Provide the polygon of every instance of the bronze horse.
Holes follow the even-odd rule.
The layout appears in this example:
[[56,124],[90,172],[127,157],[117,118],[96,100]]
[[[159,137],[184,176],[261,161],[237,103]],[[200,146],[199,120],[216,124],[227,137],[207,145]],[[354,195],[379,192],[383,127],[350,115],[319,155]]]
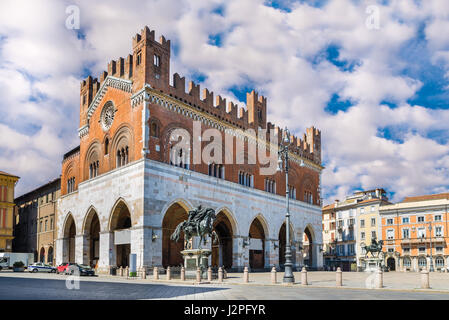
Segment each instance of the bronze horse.
[[[201,205],[195,210],[189,211],[189,215],[188,220],[184,220],[183,222],[179,223],[172,235],[171,234],[170,239],[176,242],[178,241],[180,237],[181,231],[184,232],[185,238],[185,244],[189,243],[191,238],[194,236],[199,236],[200,238],[199,245],[198,249],[201,249],[203,241],[205,242],[205,236],[208,235],[212,238],[214,243],[218,240],[218,236],[213,229],[213,224],[216,217],[214,209],[210,208],[202,209]],[[184,248],[187,249],[193,249],[185,245]]]
[[367,257],[370,252],[372,256],[373,257],[374,257],[374,253],[377,252],[377,256],[379,256],[379,254],[382,250],[383,244],[383,240],[375,241],[377,240],[373,239],[372,238],[371,245],[367,246],[363,244],[361,244],[361,248],[365,250],[365,256]]

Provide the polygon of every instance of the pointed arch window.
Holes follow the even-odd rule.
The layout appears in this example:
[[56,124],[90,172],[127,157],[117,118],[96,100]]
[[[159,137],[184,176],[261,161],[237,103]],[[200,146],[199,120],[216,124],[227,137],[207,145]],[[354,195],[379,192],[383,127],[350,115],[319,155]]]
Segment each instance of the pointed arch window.
[[239,179],[238,177],[239,184],[249,187],[254,187],[254,177],[253,175],[243,171],[239,171]]
[[71,193],[75,191],[75,177],[72,177],[68,179],[67,184],[67,193]]
[[89,178],[91,179],[97,177],[99,173],[99,161],[97,160],[92,162],[91,162],[89,166]]
[[123,146],[117,150],[116,159],[116,166],[117,168],[120,167],[127,165],[129,162],[129,147],[127,146]]
[[109,139],[107,138],[105,139],[104,148],[104,154],[107,155],[108,155],[109,151]]
[[183,150],[183,148],[174,148],[174,146],[170,146],[170,165],[180,167],[185,169],[189,169],[190,158],[189,153],[188,151]]
[[209,169],[208,168],[209,176],[211,176],[216,177],[222,179],[226,178],[225,177],[225,170],[224,166],[225,165],[212,163],[208,165]]
[[276,182],[274,180],[267,178],[265,180],[265,191],[268,192],[272,193],[276,193]]

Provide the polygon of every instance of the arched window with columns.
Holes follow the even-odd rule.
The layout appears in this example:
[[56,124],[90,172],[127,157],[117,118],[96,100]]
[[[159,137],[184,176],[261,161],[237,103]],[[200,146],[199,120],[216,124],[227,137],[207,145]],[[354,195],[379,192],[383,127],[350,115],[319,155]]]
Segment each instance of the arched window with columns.
[[95,141],[96,142],[92,143],[88,150],[86,154],[86,167],[87,165],[86,179],[91,179],[97,177],[100,173],[100,162],[101,146],[99,142]]

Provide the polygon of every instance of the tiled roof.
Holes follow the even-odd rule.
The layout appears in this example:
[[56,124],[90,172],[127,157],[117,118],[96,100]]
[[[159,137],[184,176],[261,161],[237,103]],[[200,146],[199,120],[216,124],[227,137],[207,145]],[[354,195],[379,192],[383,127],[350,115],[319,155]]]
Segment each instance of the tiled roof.
[[449,199],[449,193],[440,193],[442,194],[425,195],[421,196],[407,197],[402,201],[403,203],[412,202],[425,201],[432,200]]
[[331,204],[323,207],[322,211],[323,210],[327,210],[331,209],[335,207],[335,203]]
[[0,171],[0,175],[3,175],[13,177],[19,178],[19,177],[2,171]]

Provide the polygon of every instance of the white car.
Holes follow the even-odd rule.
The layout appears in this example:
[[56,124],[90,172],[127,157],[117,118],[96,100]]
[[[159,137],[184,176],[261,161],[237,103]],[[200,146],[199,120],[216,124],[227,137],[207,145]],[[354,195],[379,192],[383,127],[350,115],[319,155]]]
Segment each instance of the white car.
[[28,266],[27,269],[29,272],[38,273],[36,272],[41,272],[56,273],[56,268],[50,265],[42,263],[43,262],[39,262],[37,263],[33,263],[33,264]]

